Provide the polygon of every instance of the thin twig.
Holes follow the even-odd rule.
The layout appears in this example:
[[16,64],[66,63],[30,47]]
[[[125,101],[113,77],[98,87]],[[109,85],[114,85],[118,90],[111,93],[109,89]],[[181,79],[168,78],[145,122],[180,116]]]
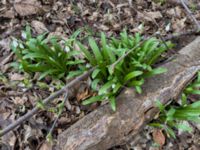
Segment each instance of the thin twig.
[[[183,7],[182,2],[181,4],[180,0],[167,0],[167,3],[169,3],[173,5],[178,5],[182,7]],[[200,10],[200,4],[195,4],[195,8],[196,10]],[[185,3],[187,6],[189,4],[186,0]]]
[[183,0],[180,0],[180,1],[185,9],[189,17],[191,17],[191,18],[196,25],[197,26],[197,30],[200,30],[200,24],[199,23],[193,15],[191,11],[188,7]]
[[189,30],[184,32],[178,33],[173,33],[169,35],[168,34],[165,38],[164,36],[164,40],[169,40],[177,38],[181,36],[190,35],[195,34],[199,34],[200,32],[198,30],[194,29],[193,30]]
[[[62,107],[57,116],[53,123],[53,124],[50,130],[49,131],[48,135],[52,135],[52,133],[58,120],[59,119],[61,114],[62,114],[63,108],[63,107]],[[64,102],[63,100],[62,104],[64,106],[68,98],[68,91],[66,88],[65,98],[64,96]]]
[[[65,89],[68,89],[76,84],[87,77],[92,73],[95,68],[95,67],[89,70],[85,73],[79,76],[73,80],[71,81],[64,87],[60,90],[54,93],[48,97],[49,98],[44,99],[43,103],[46,104],[53,100],[54,99],[58,96],[62,94],[67,90]],[[40,109],[39,107],[35,106],[34,108],[23,116],[17,119],[16,121],[9,125],[7,127],[0,131],[0,137],[4,135],[15,128],[21,124],[25,121],[32,117],[33,115],[37,113]]]

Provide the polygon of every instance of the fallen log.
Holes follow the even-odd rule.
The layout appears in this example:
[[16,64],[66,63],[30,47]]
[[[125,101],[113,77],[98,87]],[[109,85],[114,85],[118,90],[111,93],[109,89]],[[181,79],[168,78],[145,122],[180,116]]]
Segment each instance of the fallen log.
[[80,120],[58,136],[58,140],[57,149],[62,150],[105,150],[115,145],[122,144],[127,141],[138,133],[143,127],[146,123],[153,119],[154,115],[159,111],[155,106],[155,101],[160,100],[164,104],[165,104],[174,99],[177,99],[181,92],[192,79],[200,68],[200,36],[191,43],[178,52],[178,54],[161,66],[169,69],[166,73],[147,79],[144,86],[142,88],[144,92],[140,95],[135,93],[134,89],[127,88],[118,96],[117,101],[117,108],[116,112],[113,112],[108,104],[103,105]]

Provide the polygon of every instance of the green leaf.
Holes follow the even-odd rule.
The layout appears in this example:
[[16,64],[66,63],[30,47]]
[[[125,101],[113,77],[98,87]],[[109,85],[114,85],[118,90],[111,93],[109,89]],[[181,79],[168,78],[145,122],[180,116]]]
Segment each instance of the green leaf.
[[98,83],[100,82],[100,79],[95,79],[94,81],[93,79],[91,86],[93,90],[97,90]]
[[36,104],[36,107],[40,109],[45,110],[45,104],[42,102],[44,101],[38,100]]
[[144,74],[143,75],[144,78],[150,77],[160,74],[167,72],[167,69],[165,68],[163,68],[159,67],[161,68],[156,68],[151,71]]
[[25,32],[26,36],[26,40],[28,40],[32,38],[31,34],[31,30],[30,26],[26,26],[26,31]]
[[141,71],[134,71],[129,73],[125,76],[124,80],[125,82],[138,76],[142,75],[144,73]]
[[103,96],[101,95],[97,95],[99,96],[95,96],[88,99],[82,102],[83,105],[86,105],[100,101],[103,101]]
[[117,83],[113,85],[115,86],[111,88],[113,88],[113,93],[117,93],[122,86],[120,83]]
[[100,51],[94,39],[93,38],[89,38],[89,44],[93,52],[96,59],[96,62],[99,64],[103,62],[103,56],[102,56]]
[[85,56],[88,60],[93,66],[96,65],[96,62],[92,55],[90,53],[85,47],[86,46],[83,46],[80,42],[76,43],[78,44],[81,50],[84,54]]
[[167,116],[166,121],[172,121],[174,118],[174,114],[176,113],[176,109],[172,108],[171,107],[169,111],[167,111],[166,116]]
[[99,90],[98,94],[101,95],[107,93],[107,90],[112,87],[112,85],[115,83],[112,81],[113,80],[109,81],[102,86]]
[[114,96],[110,97],[109,96],[109,100],[112,110],[115,111],[116,111],[116,100]]
[[51,133],[48,133],[46,137],[47,141],[51,143],[52,141],[53,143],[53,138]]
[[169,127],[165,127],[165,130],[169,136],[175,139],[176,137],[176,136],[173,130]]
[[76,71],[70,71],[67,76],[67,79],[73,78],[81,74],[83,74],[83,71],[82,70],[78,70]]
[[151,125],[150,126],[159,128],[164,129],[164,125],[159,123],[150,123],[147,125]]
[[128,82],[128,86],[142,86],[144,83],[144,79],[140,79],[142,80],[134,80],[129,83]]
[[101,70],[97,68],[97,69],[94,70],[92,74],[92,78],[94,79],[100,72]]
[[156,99],[155,104],[159,109],[162,113],[165,109],[165,106],[158,100],[157,101]]
[[40,53],[30,53],[26,54],[24,57],[23,55],[23,59],[34,59],[39,58],[44,59],[48,59],[48,57],[43,55]]
[[39,77],[38,80],[40,80],[47,76],[48,75],[49,75],[57,71],[56,69],[51,69],[53,70],[48,70],[43,72]]
[[85,63],[85,61],[83,60],[76,60],[72,61],[68,61],[67,60],[66,65],[76,65]]
[[181,99],[181,105],[183,106],[187,105],[187,97],[184,92],[183,94],[182,92]]
[[140,94],[142,93],[142,90],[140,86],[135,86],[136,91]]
[[176,128],[182,130],[183,131],[192,132],[192,128],[188,125],[187,125],[180,123],[176,125]]

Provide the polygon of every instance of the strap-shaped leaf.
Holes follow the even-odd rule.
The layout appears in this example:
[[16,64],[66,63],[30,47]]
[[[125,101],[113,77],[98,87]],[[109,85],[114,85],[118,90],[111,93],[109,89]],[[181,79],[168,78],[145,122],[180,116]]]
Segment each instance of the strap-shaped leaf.
[[109,100],[112,110],[115,111],[116,111],[116,100],[114,96],[110,97],[109,96]]
[[107,45],[106,38],[105,34],[102,32],[101,35],[102,50],[103,51],[104,59],[105,61],[109,61],[110,63],[114,63],[116,60],[115,54],[113,53],[111,48]]
[[97,95],[99,96],[94,96],[82,102],[83,105],[87,105],[95,102],[102,101],[103,100],[103,96],[101,95]]
[[161,68],[156,68],[151,71],[148,72],[143,75],[144,78],[150,77],[160,74],[167,72],[167,69],[165,68],[159,67]]
[[92,74],[92,78],[94,79],[100,72],[101,70],[97,68],[97,69],[94,70]]
[[99,64],[103,62],[103,57],[95,41],[91,36],[89,39],[89,44],[91,48],[96,59],[97,64]]
[[112,84],[114,84],[112,80],[110,81],[109,81],[103,85],[100,89],[98,93],[100,95],[107,93],[107,90],[112,87]]
[[132,72],[131,72],[125,76],[124,80],[125,82],[138,76],[142,75],[144,73],[141,71],[134,71]]
[[84,46],[79,42],[76,43],[79,45],[79,46],[82,52],[83,52],[85,56],[88,60],[93,66],[96,65],[96,61],[89,51],[84,47],[86,46]]

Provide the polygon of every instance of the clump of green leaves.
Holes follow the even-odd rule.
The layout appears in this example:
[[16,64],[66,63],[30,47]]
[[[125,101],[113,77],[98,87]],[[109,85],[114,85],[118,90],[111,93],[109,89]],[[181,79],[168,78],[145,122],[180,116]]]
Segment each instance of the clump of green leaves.
[[184,131],[191,131],[192,129],[187,125],[182,124],[181,121],[191,121],[200,123],[200,101],[197,101],[191,104],[188,104],[187,101],[187,97],[190,95],[200,95],[200,73],[199,71],[197,79],[192,83],[186,87],[182,94],[181,99],[181,105],[175,105],[165,106],[159,101],[156,102],[156,104],[160,111],[159,118],[155,121],[149,125],[156,127],[158,127],[164,129],[169,136],[175,138],[176,136],[173,129],[180,129]]
[[[116,110],[116,102],[115,98],[123,87],[134,87],[138,93],[142,92],[141,87],[144,83],[145,78],[160,74],[167,70],[163,68],[154,68],[152,67],[161,56],[163,52],[173,45],[169,42],[164,43],[155,38],[144,39],[140,34],[135,34],[135,36],[128,35],[125,30],[120,33],[120,38],[111,37],[107,39],[105,34],[101,32],[100,41],[95,40],[92,36],[88,37],[88,44],[83,44],[83,41],[78,41],[76,37],[79,35],[80,31],[75,32],[68,40],[64,40],[54,37],[47,38],[45,33],[36,37],[32,37],[30,28],[27,26],[25,33],[25,40],[13,40],[12,48],[18,58],[17,63],[17,67],[23,71],[29,72],[31,73],[40,72],[40,79],[49,76],[59,79],[67,77],[68,78],[74,77],[82,73],[91,67],[96,67],[92,74],[92,82],[91,87],[99,94],[84,101],[83,104],[90,104],[99,101],[108,100],[110,103],[113,110]],[[84,58],[80,59],[81,58],[76,56],[79,55],[84,54]]]
[[[15,53],[17,55],[18,61],[17,65],[18,69],[31,73],[39,72],[41,73],[39,79],[41,79],[47,76],[48,75],[59,79],[68,75],[71,70],[71,69],[75,68],[75,66],[84,62],[84,60],[76,60],[75,61],[74,56],[78,54],[78,51],[74,51],[73,45],[72,43],[75,39],[78,33],[77,32],[73,35],[66,41],[62,40],[60,40],[56,37],[52,37],[48,38],[46,37],[46,33],[38,36],[36,37],[32,37],[30,27],[26,27],[26,30],[23,35],[24,35],[25,41],[15,40],[13,42],[11,47],[12,49]],[[60,44],[62,41],[63,45]]]
[[[120,90],[125,86],[130,87],[134,87],[138,93],[141,93],[142,91],[141,87],[144,83],[145,78],[149,77],[166,72],[166,68],[153,68],[152,66],[158,59],[161,55],[168,47],[172,47],[172,44],[170,42],[162,43],[157,38],[152,38],[144,40],[140,34],[136,34],[133,36],[128,35],[126,31],[123,31],[120,35],[119,39],[112,37],[109,41],[106,37],[104,33],[101,33],[101,39],[99,45],[91,36],[88,40],[89,48],[87,48],[79,42],[78,44],[80,48],[89,62],[91,66],[96,66],[96,68],[92,74],[92,88],[97,91],[98,91],[98,95],[90,98],[83,102],[83,104],[88,104],[99,101],[105,100],[109,100],[110,103],[113,110],[117,109],[116,108],[115,99]],[[90,49],[92,52],[91,54]]]

